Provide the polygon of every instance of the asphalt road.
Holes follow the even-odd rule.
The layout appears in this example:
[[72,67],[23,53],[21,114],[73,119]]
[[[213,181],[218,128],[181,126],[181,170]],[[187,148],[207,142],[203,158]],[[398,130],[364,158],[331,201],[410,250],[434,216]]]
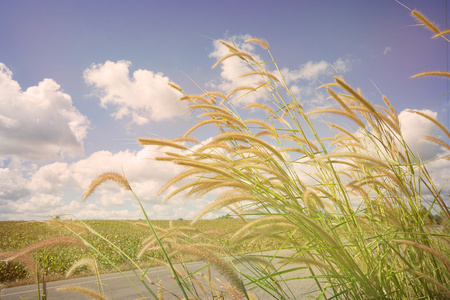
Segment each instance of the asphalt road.
[[[101,280],[106,298],[118,300],[125,299],[155,299],[132,271],[127,271],[122,274],[118,273],[104,274],[101,275]],[[58,291],[58,289],[64,286],[77,286],[87,288],[99,292],[96,276],[87,277],[50,282],[46,283],[47,295],[47,299],[82,300],[92,298],[78,292],[68,291]],[[180,299],[170,294],[171,292],[182,298],[182,294],[174,279],[172,279],[170,271],[165,267],[154,267],[149,270],[147,277],[154,282],[158,283],[161,280],[162,285],[170,291],[163,294],[165,299]],[[314,279],[286,280],[287,288],[291,290],[291,299],[309,299],[308,295],[313,297],[318,295],[317,288],[313,280]],[[37,285],[28,285],[4,289],[0,294],[0,299],[4,300],[37,299],[38,292]],[[251,289],[251,293],[259,299],[274,299],[274,297],[267,294],[259,288],[246,287]],[[205,262],[191,262],[186,264],[187,268],[193,272],[206,266]],[[306,276],[310,275],[307,270],[299,270],[285,275],[284,278],[293,278]],[[216,272],[212,272],[211,277],[227,282],[221,275]],[[156,285],[146,283],[157,295],[157,289]],[[220,284],[215,280],[215,284],[220,288]],[[289,264],[289,268],[296,267]],[[201,273],[206,273],[206,270],[202,270]],[[209,299],[212,297],[204,297]]]

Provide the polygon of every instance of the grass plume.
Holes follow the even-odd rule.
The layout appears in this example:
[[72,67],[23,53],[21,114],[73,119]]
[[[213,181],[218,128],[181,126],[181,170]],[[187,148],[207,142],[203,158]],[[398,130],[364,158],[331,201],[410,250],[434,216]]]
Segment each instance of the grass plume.
[[131,188],[127,180],[121,175],[117,173],[113,172],[108,172],[102,174],[92,181],[89,187],[85,193],[82,199],[82,201],[84,201],[93,193],[95,189],[103,183],[107,181],[112,181],[117,183],[118,185],[127,190],[131,190]]
[[258,38],[249,38],[251,39],[247,39],[243,42],[251,43],[255,43],[258,44],[263,48],[266,50],[269,50],[269,44],[265,40]]
[[[214,64],[213,68],[230,59],[241,59],[243,84],[228,91],[209,91],[199,95],[186,94],[177,84],[168,84],[182,94],[180,101],[188,101],[188,112],[194,121],[182,137],[171,139],[139,138],[139,144],[159,147],[161,155],[154,159],[183,167],[179,173],[162,187],[158,195],[169,201],[183,196],[207,202],[193,221],[197,225],[205,215],[223,210],[227,212],[225,216],[242,222],[239,228],[229,232],[220,227],[207,232],[174,225],[164,229],[154,226],[139,199],[123,175],[111,172],[103,174],[96,178],[83,196],[84,201],[103,182],[114,181],[134,196],[144,215],[148,234],[140,243],[140,251],[135,261],[130,255],[93,229],[86,226],[90,234],[103,241],[132,267],[140,282],[153,297],[200,298],[204,295],[219,298],[250,299],[248,290],[257,287],[270,299],[294,299],[298,296],[286,285],[292,276],[296,280],[313,279],[321,298],[364,299],[428,299],[449,297],[450,270],[448,225],[437,227],[438,221],[433,214],[438,213],[442,224],[450,224],[450,214],[443,197],[444,186],[435,182],[422,159],[411,150],[402,135],[399,118],[392,104],[380,93],[378,106],[339,76],[319,86],[333,104],[328,108],[317,108],[306,112],[289,87],[289,81],[268,50],[266,59],[259,61],[232,42],[218,41],[230,51]],[[181,295],[160,286],[156,293],[148,285],[157,285],[147,277],[149,269],[142,269],[136,260],[151,257],[152,263],[168,267]],[[63,244],[88,244],[97,253],[102,253],[95,245],[80,237],[85,233],[66,226],[78,238],[61,238],[37,243],[15,253],[0,253],[6,261],[21,259],[42,248]],[[259,246],[262,240],[266,243],[260,250],[273,250],[268,254],[254,254],[250,257],[229,261],[220,255],[235,256],[234,247]],[[413,17],[436,35],[443,36],[448,32],[442,31],[419,12],[411,10]],[[207,262],[207,275],[200,274],[200,270],[192,272],[185,263],[186,256]],[[410,111],[432,122],[450,139],[450,131],[435,119],[420,111]],[[450,77],[448,72],[433,71],[420,73],[412,77],[431,76]],[[269,50],[269,44],[262,39],[250,38],[245,41]],[[221,289],[212,281],[209,266],[218,271]],[[450,146],[438,137],[424,137],[448,150]],[[96,297],[104,297],[98,294],[72,287],[65,289]],[[205,133],[210,128],[214,129],[212,136],[197,138],[199,127]],[[254,87],[245,83],[249,77],[260,76]],[[320,126],[312,116],[318,114],[325,120],[325,126]],[[69,272],[84,264],[92,264],[87,260],[80,260]],[[255,113],[259,117],[245,119],[240,116]],[[326,119],[341,116],[338,122]],[[299,270],[306,271],[307,275],[297,275]],[[436,156],[431,163],[446,157]],[[238,97],[245,106],[233,101]]]
[[74,292],[78,293],[91,297],[92,299],[103,300],[107,300],[107,298],[96,292],[86,288],[78,286],[66,286],[56,289],[60,292]]
[[423,14],[416,10],[411,11],[411,15],[417,19],[417,21],[433,32],[437,34],[440,34],[440,31],[436,25],[423,15]]
[[58,245],[61,246],[79,246],[86,247],[85,243],[81,239],[74,237],[67,236],[61,237],[52,238],[39,242],[33,244],[23,249],[8,257],[5,261],[12,261],[17,259],[23,256],[36,251],[42,249]]

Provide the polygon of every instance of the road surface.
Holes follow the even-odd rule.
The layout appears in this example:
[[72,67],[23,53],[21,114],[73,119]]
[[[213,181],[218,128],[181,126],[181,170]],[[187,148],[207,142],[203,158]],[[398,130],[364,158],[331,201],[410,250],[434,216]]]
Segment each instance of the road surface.
[[[127,271],[122,273],[129,279],[127,281],[121,273],[101,274],[101,280],[104,294],[107,299],[121,300],[122,299],[155,299],[132,271]],[[86,288],[98,292],[97,278],[93,276],[80,278],[49,282],[46,285],[46,290],[47,300],[59,299],[70,300],[77,300],[92,299],[92,298],[78,292],[68,291],[58,291],[58,289],[64,286],[77,286]],[[308,295],[313,297],[318,295],[317,288],[313,279],[287,280],[287,287],[291,290],[290,299],[309,299]],[[157,283],[161,280],[162,285],[182,299],[182,294],[174,279],[172,279],[170,271],[165,267],[153,267],[148,271],[147,276],[152,281]],[[4,300],[37,299],[38,292],[36,283],[35,285],[31,285],[8,288],[0,292],[0,299]],[[267,294],[259,288],[253,288],[247,287],[257,299],[273,299],[274,297]],[[196,271],[206,266],[205,262],[191,262],[186,264],[187,268],[192,272]],[[288,274],[290,278],[309,276],[308,270],[299,270]],[[218,278],[224,282],[228,282],[219,273],[214,272],[212,268],[211,278]],[[164,299],[179,299],[168,292],[164,292]],[[157,293],[157,285],[147,284],[156,295]],[[220,288],[220,284],[215,280],[215,284]],[[206,270],[200,271],[205,274]],[[206,297],[210,299],[213,297]]]

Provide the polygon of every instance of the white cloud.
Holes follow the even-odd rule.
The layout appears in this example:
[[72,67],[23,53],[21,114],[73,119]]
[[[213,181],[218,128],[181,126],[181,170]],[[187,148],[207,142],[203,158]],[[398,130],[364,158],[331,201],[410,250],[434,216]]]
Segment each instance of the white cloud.
[[71,163],[56,162],[39,167],[28,179],[29,170],[19,163],[13,161],[5,168],[0,169],[0,219],[45,219],[51,216],[70,213],[79,218],[142,218],[142,213],[130,191],[124,190],[113,182],[106,182],[97,188],[85,202],[81,202],[82,196],[92,181],[99,175],[105,172],[113,172],[124,173],[135,193],[148,209],[148,213],[151,217],[159,219],[163,217],[168,219],[192,217],[202,208],[198,200],[186,202],[181,196],[162,204],[162,197],[157,197],[158,191],[173,177],[183,170],[183,167],[177,166],[169,162],[152,160],[161,154],[152,146],[147,146],[139,151],[123,151],[115,153],[104,151],[96,152],[84,159]]
[[[413,152],[415,154],[419,155],[420,157],[425,163],[426,168],[430,175],[437,190],[444,188],[444,192],[448,191],[449,189],[448,181],[450,173],[450,160],[442,159],[438,159],[441,157],[450,156],[450,151],[430,141],[423,138],[423,136],[429,136],[438,138],[442,138],[439,128],[429,120],[417,114],[404,110],[399,115],[402,134],[406,142]],[[417,110],[437,119],[437,112],[426,110]],[[423,193],[428,193],[427,191],[423,191]],[[447,201],[444,196],[444,201]]]
[[56,162],[51,164],[45,165],[37,170],[37,172],[33,174],[29,182],[28,187],[30,190],[37,191],[41,194],[49,194],[47,195],[57,194],[61,195],[61,194],[65,188],[70,186],[72,180],[69,168],[67,163]]
[[383,54],[384,55],[385,55],[389,52],[392,51],[392,47],[388,46],[384,49]]
[[349,60],[345,60],[338,58],[335,62],[331,63],[327,62],[323,60],[318,62],[309,61],[305,64],[301,66],[297,69],[292,70],[286,67],[281,70],[283,76],[287,83],[291,83],[295,82],[299,80],[304,80],[313,81],[324,75],[330,76],[331,75],[336,75],[334,70],[342,74],[348,72],[351,64]]
[[323,89],[321,90],[316,90],[320,83],[320,78],[327,77],[327,81],[333,76],[338,75],[335,73],[344,74],[350,70],[351,62],[348,60],[338,59],[332,63],[327,62],[323,60],[318,62],[309,61],[301,66],[297,69],[282,68],[281,71],[285,80],[298,101],[299,101],[304,105],[308,107],[317,107],[327,105],[326,100],[328,95],[325,94]]
[[117,119],[130,118],[132,123],[140,125],[147,124],[150,120],[159,121],[182,115],[185,111],[185,104],[181,102],[176,102],[183,94],[168,85],[169,78],[160,73],[156,73],[146,70],[136,70],[130,79],[129,68],[132,62],[126,61],[119,61],[117,62],[107,61],[103,64],[95,64],[84,71],[84,78],[87,84],[95,87],[103,107],[110,105],[114,106],[115,111],[112,115]]
[[[424,136],[438,137],[439,131],[438,127],[425,118],[417,114],[408,112],[405,110],[398,115],[401,126],[401,132],[406,142],[413,152],[413,153],[417,154],[424,160],[430,159],[442,152],[441,147],[432,142],[422,138]],[[418,110],[434,118],[437,118],[437,113],[430,110]]]
[[[331,63],[324,61],[315,62],[309,61],[297,69],[291,69],[287,67],[282,67],[279,74],[275,67],[269,64],[265,64],[266,71],[281,79],[281,75],[298,100],[302,99],[301,103],[306,103],[316,105],[322,104],[325,97],[316,89],[320,82],[316,80],[322,76],[336,75],[334,69],[342,74],[350,70],[350,61],[338,58],[335,62]],[[255,87],[259,86],[262,79],[256,76],[241,77],[242,74],[254,71],[248,64],[237,56],[233,56],[223,61],[219,66],[221,70],[220,77],[220,82],[213,81],[208,84],[210,88],[217,89],[227,93],[238,87],[246,85]],[[263,59],[256,52],[256,47],[250,43],[244,43],[245,40],[251,38],[251,35],[247,35],[234,36],[227,42],[248,53],[252,56],[255,61],[263,62],[271,59]],[[263,100],[265,90],[260,89],[256,92],[252,93],[240,98],[247,91],[239,92],[231,101],[235,100],[239,103],[246,104]],[[218,60],[226,55],[230,54],[230,50],[218,40],[213,42],[214,50],[209,56]]]
[[[227,93],[240,86],[247,86],[258,87],[263,80],[263,78],[256,76],[251,76],[241,77],[241,75],[254,71],[248,64],[237,56],[233,56],[225,60],[217,67],[221,69],[220,76],[220,82],[209,82],[209,87],[213,89],[217,89]],[[234,36],[227,42],[241,50],[248,53],[253,57],[255,61],[262,61],[259,55],[256,54],[254,45],[250,43],[244,43],[245,40],[251,38],[251,36],[247,34],[246,35]],[[229,49],[219,41],[216,40],[213,43],[214,51],[209,55],[217,60],[231,53]],[[244,104],[255,102],[262,95],[258,94],[262,91],[260,89],[259,91],[246,95],[245,98],[239,98],[247,92],[238,92],[233,99],[239,99],[238,102]]]
[[80,205],[82,209],[76,214],[76,218],[85,220],[86,219],[111,219],[115,220],[119,219],[134,219],[134,220],[143,218],[142,214],[136,206],[133,210],[126,209],[122,209],[108,210],[106,207],[92,203],[84,203]]
[[[86,158],[76,162],[68,163],[57,162],[43,166],[35,170],[30,178],[25,175],[34,169],[25,167],[16,161],[11,162],[6,168],[0,169],[1,189],[4,193],[0,195],[0,219],[47,219],[51,216],[69,213],[80,219],[135,219],[143,217],[141,210],[130,192],[123,189],[113,182],[106,183],[97,188],[91,196],[82,204],[81,198],[92,180],[102,173],[112,171],[124,173],[134,191],[144,205],[149,216],[153,219],[191,219],[211,201],[211,197],[194,198],[184,199],[181,195],[162,203],[162,197],[157,197],[157,192],[172,178],[182,171],[183,167],[175,165],[169,162],[156,161],[152,158],[161,155],[153,146],[147,146],[139,151],[123,151],[115,153],[104,151],[96,152]],[[427,167],[433,177],[437,179],[437,186],[441,187],[448,175],[449,162],[431,162]],[[300,178],[306,183],[310,183],[310,175],[316,170],[310,165],[298,164],[294,166]],[[220,211],[205,217],[217,217],[225,212]],[[412,141],[416,140],[411,136]]]
[[58,159],[67,156],[76,156],[84,154],[83,140],[86,136],[89,125],[88,119],[74,107],[70,96],[60,90],[60,86],[52,79],[45,79],[36,86],[29,87],[26,91],[22,91],[20,86],[12,77],[12,73],[4,64],[0,63],[0,156],[20,158],[30,160]]
[[26,187],[27,181],[24,179],[20,170],[12,164],[10,163],[8,168],[0,168],[0,200],[12,200],[14,201],[26,197],[30,194],[29,190]]
[[25,201],[21,201],[13,203],[12,206],[15,210],[16,213],[24,214],[31,213],[41,213],[48,217],[50,216],[50,212],[56,208],[61,207],[63,203],[61,197],[57,195],[41,194],[37,194],[32,196],[29,200]]
[[[176,171],[180,168],[171,164],[172,163],[151,160],[158,154],[151,147],[147,147],[137,152],[127,151],[121,151],[117,153],[106,151],[95,152],[87,158],[65,166],[60,163],[54,163],[40,168],[32,177],[30,183],[30,188],[41,193],[58,193],[62,192],[67,188],[71,188],[83,194],[88,188],[92,180],[101,174],[107,172],[114,172],[121,173],[123,172],[135,192],[141,196],[143,201],[152,201],[163,184],[174,176]],[[122,191],[118,184],[112,183],[105,183],[91,195],[94,201],[98,198],[99,202],[106,206],[123,204],[125,200],[132,200],[132,195],[126,191]]]
[[289,83],[299,80],[299,79],[312,80],[316,78],[321,74],[325,72],[329,69],[329,65],[326,61],[322,61],[318,62],[314,62],[310,61],[296,70],[291,70],[287,68],[283,68],[282,71],[285,80]]
[[[444,193],[449,190],[450,160],[443,159],[441,158],[450,155],[450,152],[443,147],[422,138],[422,136],[433,136],[438,137],[439,131],[438,127],[431,122],[419,115],[404,110],[399,115],[402,134],[405,141],[415,155],[419,155],[421,159],[425,162],[424,166],[428,172],[433,183],[438,191],[442,189]],[[308,157],[298,160],[299,164],[294,164],[294,169],[302,182],[312,186],[320,184],[320,180],[314,181],[313,178],[319,178],[313,174],[319,174],[313,164],[304,164],[301,162],[309,162]],[[363,141],[366,141],[364,150],[359,150],[363,154],[370,155],[376,157],[389,157],[389,155],[383,152],[389,151],[375,140],[376,146],[373,139],[364,138],[368,135],[359,131],[353,132],[354,136]],[[416,181],[416,187],[421,187],[419,198],[426,199],[433,201],[430,191],[422,181]],[[415,175],[410,173],[408,168],[404,167],[406,174],[412,175],[411,180],[417,179],[419,175],[419,168],[415,167],[417,173]],[[334,164],[334,169],[339,172],[341,170],[348,169],[348,166],[343,164]],[[437,113],[429,110],[422,110],[420,111],[435,118],[437,117]],[[351,199],[354,209],[361,204],[360,199]],[[346,176],[341,176],[341,182],[346,183],[353,179]],[[349,151],[347,148],[341,148],[336,152],[345,153]],[[427,182],[425,175],[420,171],[420,176]],[[446,197],[443,197],[447,204],[450,204]],[[348,159],[341,159],[344,161],[351,161]],[[436,203],[435,207],[439,207]],[[412,163],[419,163],[415,161]]]
[[[450,190],[449,182],[448,181],[450,177],[450,160],[442,159],[439,159],[430,161],[426,165],[427,171],[429,172],[430,176],[433,180],[433,183],[438,191],[442,189],[443,193],[441,194],[444,201],[449,208],[450,206],[450,201],[449,196],[443,196],[449,194]],[[450,153],[447,152],[447,155],[450,155]]]

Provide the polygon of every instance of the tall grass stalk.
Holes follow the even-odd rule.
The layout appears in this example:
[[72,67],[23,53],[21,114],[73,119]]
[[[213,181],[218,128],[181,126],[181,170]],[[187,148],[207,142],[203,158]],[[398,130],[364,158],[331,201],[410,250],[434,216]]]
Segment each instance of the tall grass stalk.
[[[183,299],[196,298],[200,298],[197,290],[199,287],[204,291],[203,284],[195,278],[196,272],[192,275],[185,266],[182,260],[178,261],[185,271],[183,272],[174,266],[174,262],[178,260],[180,254],[189,254],[199,257],[206,262],[213,265],[218,266],[218,271],[224,275],[228,280],[232,281],[231,286],[237,288],[241,296],[246,296],[246,291],[238,276],[233,269],[228,266],[224,260],[206,248],[223,250],[222,247],[218,247],[214,245],[199,244],[194,246],[186,243],[190,238],[182,232],[185,231],[198,232],[192,228],[177,228],[163,232],[163,237],[160,236],[150,220],[141,202],[132,189],[128,182],[122,175],[115,173],[105,173],[96,178],[89,188],[83,200],[87,198],[98,186],[107,180],[112,180],[131,192],[140,206],[144,215],[145,219],[153,237],[152,239],[148,239],[139,256],[148,251],[147,245],[151,245],[154,240],[158,248],[163,255],[164,262],[156,258],[152,261],[168,267],[179,288]],[[156,299],[161,298],[162,293],[168,293],[179,298],[173,292],[166,288],[153,282],[147,275],[148,271],[152,265],[151,263],[146,270],[141,269],[138,264],[121,249],[112,243],[86,224],[86,228],[92,233],[104,240],[122,256],[126,262],[130,264],[134,273],[140,280],[151,296]],[[117,266],[112,264],[133,286],[144,299],[146,297]],[[109,261],[107,257],[100,252],[95,246],[85,241],[93,250],[105,259]],[[159,296],[152,290],[149,284],[158,286],[158,291]],[[79,292],[83,293],[90,292],[80,288]],[[74,230],[73,233],[81,238]],[[164,143],[164,146],[173,145]],[[149,142],[145,138],[144,143]],[[214,283],[206,283],[211,286]],[[78,291],[75,287],[72,291]]]
[[[186,95],[181,99],[189,102],[191,112],[198,112],[200,120],[182,137],[190,137],[197,128],[214,125],[219,131],[206,146],[201,143],[174,156],[169,150],[166,157],[159,158],[185,167],[185,171],[164,187],[163,191],[183,180],[187,182],[167,197],[175,197],[184,191],[188,197],[215,195],[216,199],[200,213],[199,217],[209,212],[228,207],[240,217],[259,219],[249,221],[242,231],[237,232],[232,239],[238,243],[245,239],[267,236],[284,241],[283,248],[292,250],[294,254],[284,259],[283,267],[296,262],[305,263],[310,271],[309,277],[315,278],[322,297],[353,299],[372,298],[425,298],[446,297],[450,276],[447,270],[449,247],[441,237],[449,238],[449,234],[432,225],[428,217],[431,213],[442,212],[446,219],[450,218],[450,213],[424,162],[411,150],[403,139],[398,116],[386,97],[382,97],[386,107],[374,105],[340,76],[336,76],[333,82],[322,86],[338,106],[306,112],[289,87],[271,54],[267,43],[257,39],[249,39],[267,49],[270,59],[265,62],[260,62],[226,42],[221,42],[231,50],[229,54],[218,60],[214,67],[229,59],[242,59],[253,70],[241,76],[258,76],[262,82],[252,86],[243,86],[232,91],[219,102],[215,101],[215,92],[198,95]],[[250,282],[273,296],[287,297],[280,285],[268,283],[284,281],[277,277],[292,272],[297,268],[284,270],[275,265],[273,270],[254,266],[251,276],[242,273]],[[324,137],[316,129],[312,116],[317,113],[342,115],[353,122],[345,125],[326,122],[337,135]],[[242,99],[256,92],[263,97],[263,102],[248,106],[268,116],[264,119],[241,119],[236,97]],[[412,15],[427,28],[438,34],[440,30],[418,12],[412,10]],[[155,140],[151,144],[181,149],[181,146]],[[424,72],[416,76],[448,76],[442,72]],[[435,119],[431,121],[447,135],[448,130]],[[424,137],[445,147],[445,142],[432,137]],[[268,62],[272,62],[274,71],[270,71]],[[419,112],[414,112],[429,119]]]
[[[332,82],[320,86],[333,103],[330,107],[306,111],[289,86],[271,53],[267,41],[253,37],[245,43],[256,43],[267,51],[268,59],[262,63],[230,42],[220,41],[230,52],[216,62],[215,67],[230,59],[240,59],[252,69],[241,76],[255,78],[256,84],[237,87],[226,94],[216,91],[193,95],[186,93],[179,85],[168,83],[171,87],[184,94],[180,101],[187,101],[189,111],[200,119],[182,136],[174,139],[138,138],[142,146],[157,146],[165,154],[155,159],[183,166],[184,170],[165,185],[160,192],[169,200],[184,193],[186,197],[216,197],[199,214],[194,221],[211,212],[224,209],[243,220],[245,225],[231,235],[230,243],[253,242],[260,239],[274,241],[273,252],[240,256],[209,243],[200,243],[187,233],[187,228],[160,230],[154,227],[139,199],[124,176],[114,173],[105,173],[94,180],[82,199],[89,197],[99,185],[110,179],[131,192],[141,208],[152,236],[143,243],[142,255],[157,247],[164,259],[152,259],[168,267],[179,289],[180,295],[150,280],[147,275],[148,269],[142,269],[121,249],[84,223],[91,233],[104,240],[128,262],[151,296],[156,299],[164,297],[164,292],[179,298],[214,298],[253,299],[253,294],[248,292],[256,287],[268,296],[281,299],[298,298],[287,283],[296,280],[300,286],[305,279],[313,279],[317,287],[316,297],[326,299],[449,299],[450,233],[430,222],[430,215],[439,212],[449,223],[450,212],[441,195],[443,189],[436,186],[423,160],[411,150],[403,138],[398,115],[386,97],[382,96],[385,107],[372,104],[359,89],[355,89],[340,76],[334,77]],[[315,114],[345,117],[348,123],[327,122],[330,134],[319,132],[315,125]],[[208,275],[189,271],[183,261],[189,254],[206,262]],[[411,10],[412,15],[421,24],[446,41],[447,30],[442,31],[419,12]],[[212,126],[219,132],[203,143],[193,136],[197,129]],[[436,120],[420,112],[412,111],[436,125],[449,138],[449,131]],[[266,117],[245,119],[240,116],[240,109],[252,109],[255,115]],[[240,107],[238,101],[258,95],[259,102]],[[448,72],[430,71],[413,76],[448,76]],[[434,136],[424,138],[448,149],[448,144]],[[209,266],[216,268],[223,277],[213,280]],[[97,253],[108,260],[95,246],[84,240]],[[225,253],[235,259],[231,262],[221,257]],[[105,294],[100,290],[92,296],[100,298]],[[158,286],[157,292],[152,291],[149,285]],[[307,270],[307,275],[298,275],[300,270]],[[76,231],[69,228],[75,236],[82,238]],[[448,160],[448,156],[433,158]],[[92,292],[80,289],[81,294]],[[195,146],[186,147],[187,141]],[[181,269],[174,265],[180,262]]]

